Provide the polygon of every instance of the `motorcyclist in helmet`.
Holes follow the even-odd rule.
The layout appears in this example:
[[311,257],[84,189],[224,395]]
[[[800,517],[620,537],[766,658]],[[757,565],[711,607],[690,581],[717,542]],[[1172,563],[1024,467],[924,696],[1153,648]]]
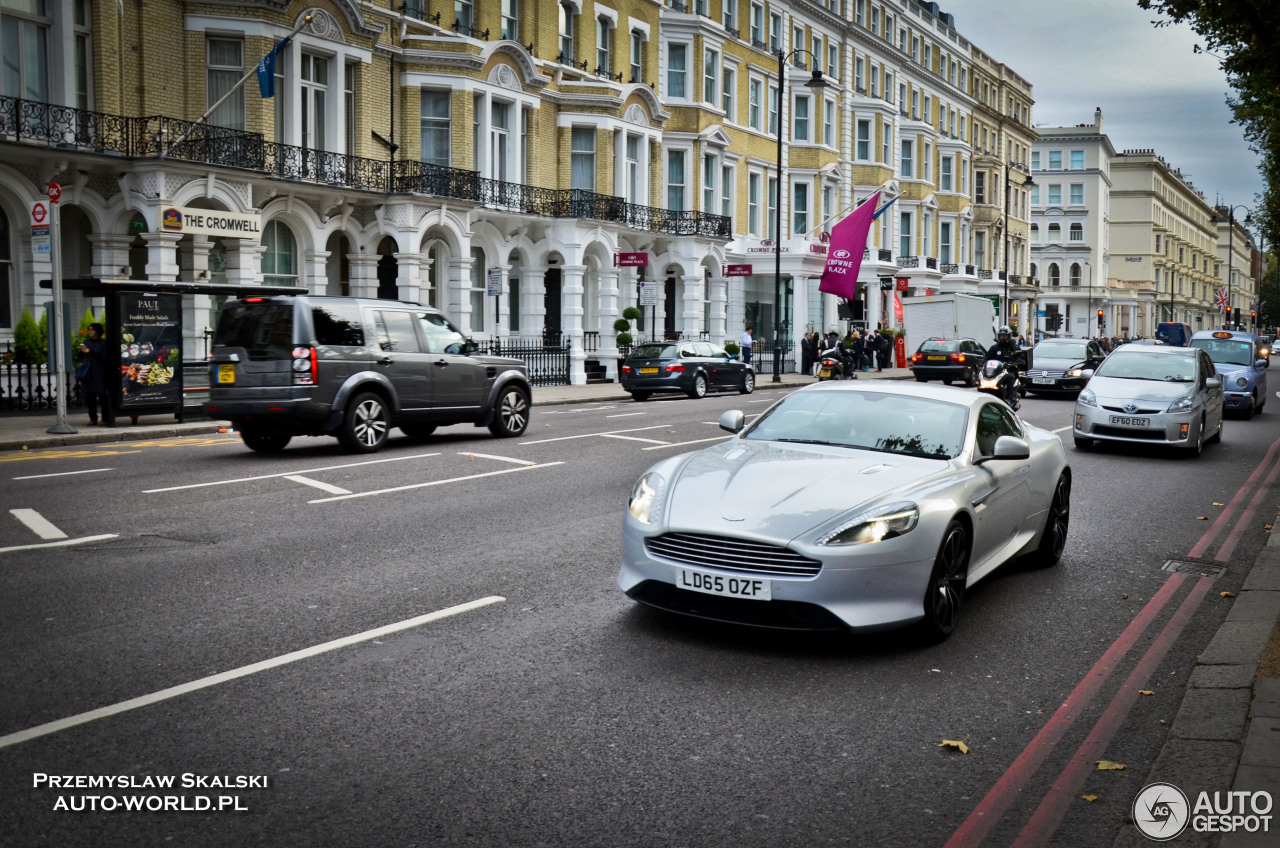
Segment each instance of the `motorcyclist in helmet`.
[[[986,355],[988,359],[997,359],[1007,363],[1012,362],[1021,364],[1024,358],[1024,353],[1013,337],[1011,328],[1007,325],[1002,325],[997,332],[997,342],[989,348]],[[1002,382],[1005,394],[1003,399],[1012,407],[1016,407],[1017,378],[1009,374],[1007,379]]]

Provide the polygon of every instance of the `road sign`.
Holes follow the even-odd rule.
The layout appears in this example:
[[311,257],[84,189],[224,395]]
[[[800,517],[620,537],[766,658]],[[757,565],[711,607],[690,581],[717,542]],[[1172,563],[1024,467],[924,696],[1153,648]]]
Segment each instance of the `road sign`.
[[32,206],[31,212],[32,226],[42,226],[46,225],[49,211],[48,204],[43,201],[36,201]]
[[640,284],[639,303],[640,306],[657,306],[659,297],[659,284],[656,282],[645,282]]
[[47,188],[47,193],[52,203],[58,203],[61,195],[61,186],[57,183],[50,183]]

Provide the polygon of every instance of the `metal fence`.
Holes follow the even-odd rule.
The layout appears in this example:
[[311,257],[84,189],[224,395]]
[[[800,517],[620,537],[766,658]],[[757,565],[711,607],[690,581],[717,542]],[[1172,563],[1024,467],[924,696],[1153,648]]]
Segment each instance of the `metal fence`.
[[[0,360],[0,413],[41,412],[55,412],[57,405],[57,383],[55,370],[48,364],[20,364],[10,359]],[[183,407],[189,412],[202,409],[209,390],[209,364],[205,360],[183,362]],[[67,378],[67,409],[87,408],[87,398],[80,385],[73,377],[73,368],[69,367]]]
[[568,385],[570,381],[570,360],[571,340],[560,336],[550,335],[544,339],[523,337],[490,340],[483,349],[486,353],[516,358],[525,363],[532,386],[549,386]]

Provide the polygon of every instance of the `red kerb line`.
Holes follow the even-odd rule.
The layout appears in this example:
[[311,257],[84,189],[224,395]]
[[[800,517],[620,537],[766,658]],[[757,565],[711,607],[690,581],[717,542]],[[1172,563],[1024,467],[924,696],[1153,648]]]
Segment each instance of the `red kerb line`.
[[1048,844],[1087,778],[1124,722],[1138,696],[1140,688],[1147,682],[1194,614],[1210,587],[1211,578],[1202,578],[1197,581],[1180,606],[1137,664],[1070,762],[1055,782],[1013,844],[1014,848],[1027,848]]
[[1222,562],[1227,562],[1239,541],[1242,537],[1247,525],[1253,518],[1262,499],[1280,471],[1280,463],[1277,463],[1271,470],[1262,484],[1258,486],[1248,506],[1231,531],[1215,556],[1215,561]]
[[1125,655],[1133,646],[1186,579],[1184,574],[1174,572],[1094,665],[1059,708],[996,783],[971,814],[946,843],[946,848],[970,848],[980,845],[1018,796],[1021,790],[1111,675]]
[[1192,549],[1188,553],[1188,558],[1194,559],[1200,557],[1216,537],[1227,522],[1238,501],[1242,498],[1270,462],[1273,454],[1280,445],[1280,439],[1273,443],[1262,461],[1241,487],[1220,515]]

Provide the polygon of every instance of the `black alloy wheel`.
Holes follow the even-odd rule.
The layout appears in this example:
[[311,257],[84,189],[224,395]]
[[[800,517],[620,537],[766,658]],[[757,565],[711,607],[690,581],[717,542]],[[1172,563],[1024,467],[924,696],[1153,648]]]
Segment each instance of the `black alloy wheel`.
[[270,453],[276,453],[282,451],[292,439],[290,434],[256,428],[242,429],[241,434],[242,440],[247,447],[255,452]]
[[946,528],[928,584],[924,600],[924,619],[921,624],[923,635],[930,642],[937,643],[946,640],[956,627],[965,592],[970,551],[968,535],[963,525],[957,520],[952,520]]
[[517,437],[523,434],[528,427],[530,408],[529,399],[521,389],[511,386],[504,389],[495,412],[494,419],[489,428],[493,435],[504,438]]
[[754,372],[748,369],[743,373],[742,384],[739,390],[741,394],[749,394],[753,393],[755,386],[755,379]]
[[1028,557],[1034,567],[1051,567],[1059,562],[1064,551],[1069,528],[1070,512],[1070,497],[1071,481],[1064,473],[1057,482],[1046,519],[1040,543],[1036,551]]
[[339,440],[343,447],[351,451],[364,453],[373,452],[381,448],[387,440],[390,424],[388,411],[383,398],[373,392],[365,392],[356,396],[347,408],[338,436]]
[[707,395],[708,386],[706,376],[700,373],[695,375],[694,380],[688,392],[688,396],[694,399],[703,398]]

